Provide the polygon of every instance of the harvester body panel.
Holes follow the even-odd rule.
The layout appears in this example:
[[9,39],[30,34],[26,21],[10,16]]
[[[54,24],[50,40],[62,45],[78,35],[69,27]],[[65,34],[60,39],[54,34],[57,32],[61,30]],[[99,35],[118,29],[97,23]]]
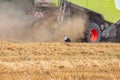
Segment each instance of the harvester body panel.
[[[87,6],[87,10],[88,9],[92,10],[102,15],[104,16],[102,17],[104,17],[106,21],[113,23],[115,23],[120,20],[120,10],[117,9],[116,5],[115,0],[88,0]],[[119,4],[120,6],[120,3]],[[120,1],[120,0],[119,0],[119,1]]]
[[74,4],[75,5],[80,6],[87,9],[91,10],[100,14],[103,15],[104,19],[109,22],[114,23],[115,23],[120,20],[120,0],[69,0],[69,2]]
[[34,3],[36,7],[58,7],[60,3],[60,0],[34,0]]
[[88,0],[67,0],[67,1],[76,5],[79,6],[86,8],[87,6],[87,4]]
[[[69,2],[75,5],[80,6],[82,7],[90,10],[100,14],[103,15],[104,19],[109,22],[114,23],[115,23],[120,20],[120,0],[66,0]],[[39,3],[40,5],[38,6],[43,7],[41,6],[50,7],[52,4],[52,6],[57,7],[60,5],[60,0],[35,0],[34,3]],[[48,4],[50,5],[46,5],[46,3]]]

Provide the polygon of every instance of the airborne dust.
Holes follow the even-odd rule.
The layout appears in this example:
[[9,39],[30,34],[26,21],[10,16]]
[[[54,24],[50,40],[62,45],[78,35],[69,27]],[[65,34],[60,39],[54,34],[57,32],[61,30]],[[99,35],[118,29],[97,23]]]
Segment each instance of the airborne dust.
[[84,36],[84,34],[86,22],[87,21],[86,18],[82,17],[75,16],[65,22],[61,24],[58,23],[56,17],[55,12],[50,12],[49,16],[48,17],[46,13],[45,17],[41,20],[35,21],[35,20],[32,15],[30,15],[26,14],[26,11],[31,10],[35,10],[31,2],[31,0],[1,0],[0,3],[0,40],[17,40],[24,41],[41,42],[63,42],[64,34],[67,34],[68,37],[71,38],[72,41],[74,41],[79,38],[83,38]]

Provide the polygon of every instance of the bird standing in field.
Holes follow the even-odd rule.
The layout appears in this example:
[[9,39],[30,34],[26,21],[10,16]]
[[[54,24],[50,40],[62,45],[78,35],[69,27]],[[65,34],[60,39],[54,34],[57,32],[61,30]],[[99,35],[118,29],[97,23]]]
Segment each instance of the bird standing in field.
[[66,36],[68,35],[66,34],[64,34],[64,41],[67,42],[71,42],[70,38]]

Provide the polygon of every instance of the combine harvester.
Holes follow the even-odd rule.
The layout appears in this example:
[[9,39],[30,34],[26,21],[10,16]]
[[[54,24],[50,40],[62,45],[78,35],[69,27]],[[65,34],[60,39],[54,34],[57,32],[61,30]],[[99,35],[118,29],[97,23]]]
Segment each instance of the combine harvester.
[[[89,23],[85,32],[85,37],[84,39],[88,42],[89,42],[93,43],[102,41],[103,39],[112,38],[117,38],[117,39],[120,43],[120,0],[33,0],[33,2],[36,8],[37,7],[41,8],[45,7],[49,8],[50,7],[56,7],[60,10],[59,11],[65,14],[68,10],[69,9],[71,13],[72,11],[72,10],[76,12],[74,13],[78,13],[76,11],[78,11],[79,12],[81,9],[85,11],[89,18]],[[59,16],[59,18],[63,19],[64,16]],[[78,24],[79,26],[79,23]]]

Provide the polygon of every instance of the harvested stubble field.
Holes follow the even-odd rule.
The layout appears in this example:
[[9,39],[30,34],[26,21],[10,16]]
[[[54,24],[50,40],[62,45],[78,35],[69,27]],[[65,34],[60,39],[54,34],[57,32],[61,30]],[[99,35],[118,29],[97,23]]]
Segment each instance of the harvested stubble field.
[[120,44],[112,43],[101,43],[97,44],[81,43],[33,43],[15,42],[11,42],[1,41],[0,44],[0,80],[120,80]]

